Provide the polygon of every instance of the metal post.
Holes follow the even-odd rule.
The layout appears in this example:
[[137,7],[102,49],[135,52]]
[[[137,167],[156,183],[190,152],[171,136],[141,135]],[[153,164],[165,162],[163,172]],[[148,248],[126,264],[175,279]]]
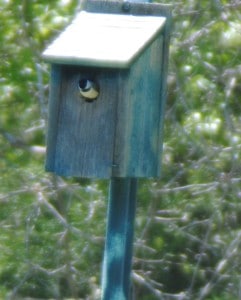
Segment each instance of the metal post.
[[107,228],[102,277],[102,300],[126,300],[130,299],[130,281],[132,258],[135,213],[136,199],[137,183],[137,179],[127,178],[112,178],[110,185]]

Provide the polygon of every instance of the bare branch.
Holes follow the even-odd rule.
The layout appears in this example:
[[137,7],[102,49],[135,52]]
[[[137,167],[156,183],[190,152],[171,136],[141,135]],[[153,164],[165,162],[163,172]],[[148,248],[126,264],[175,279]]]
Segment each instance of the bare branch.
[[31,189],[27,188],[22,188],[24,189],[21,189],[9,192],[6,194],[0,194],[0,203],[7,203],[9,199],[9,198],[20,195],[21,194],[27,193],[31,192]]

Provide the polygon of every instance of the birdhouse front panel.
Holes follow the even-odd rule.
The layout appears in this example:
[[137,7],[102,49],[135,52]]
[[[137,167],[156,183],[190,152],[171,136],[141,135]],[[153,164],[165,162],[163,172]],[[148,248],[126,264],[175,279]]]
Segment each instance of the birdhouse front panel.
[[[117,77],[117,71],[91,68],[53,65],[52,68],[51,101],[50,116],[54,111],[55,117],[50,118],[49,123],[49,128],[46,167],[48,171],[52,171],[60,175],[84,177],[96,177],[105,178],[111,176],[112,163],[116,118],[117,102],[118,98]],[[101,88],[100,94],[97,100],[89,100],[80,95],[79,81],[89,79],[96,81]]]

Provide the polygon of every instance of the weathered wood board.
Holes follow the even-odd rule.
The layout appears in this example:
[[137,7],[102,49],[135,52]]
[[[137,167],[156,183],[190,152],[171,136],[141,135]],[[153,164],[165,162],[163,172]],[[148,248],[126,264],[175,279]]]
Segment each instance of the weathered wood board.
[[[49,131],[47,145],[47,158],[46,167],[48,171],[53,171],[60,175],[84,177],[92,177],[94,173],[96,177],[109,177],[111,173],[116,116],[116,112],[117,91],[116,71],[105,71],[102,69],[92,69],[78,68],[71,66],[60,66],[52,65],[52,76],[50,110],[55,116],[50,118],[48,127]],[[97,100],[90,103],[84,100],[79,94],[78,84],[79,79],[86,76],[97,77],[99,85],[101,86],[101,93]],[[61,79],[59,85],[59,77]]]
[[160,168],[162,143],[161,127],[162,125],[161,119],[163,107],[161,99],[161,90],[160,81],[162,69],[162,37],[158,37],[152,44],[133,65],[129,72],[121,73],[120,85],[126,88],[119,89],[117,117],[116,127],[114,157],[114,162],[113,175],[123,177],[127,174],[130,177],[159,177]]

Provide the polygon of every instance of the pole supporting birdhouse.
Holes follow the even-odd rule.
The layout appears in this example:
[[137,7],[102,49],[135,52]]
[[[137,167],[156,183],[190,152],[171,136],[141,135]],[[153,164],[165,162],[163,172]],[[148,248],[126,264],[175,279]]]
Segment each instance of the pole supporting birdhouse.
[[137,182],[137,178],[159,177],[161,170],[161,157],[163,141],[163,122],[166,92],[166,85],[171,14],[169,6],[164,4],[94,0],[84,0],[82,4],[82,9],[72,22],[43,53],[45,60],[51,63],[51,76],[47,144],[46,170],[64,176],[110,179],[110,189],[108,211],[106,240],[102,273],[102,300],[130,300],[130,285]]
[[113,299],[119,300],[130,299],[130,283],[132,255],[133,241],[134,230],[135,210],[136,201],[137,181],[134,177],[133,179],[127,178],[112,178],[111,181],[110,186],[107,229],[105,250],[102,273],[102,300]]

